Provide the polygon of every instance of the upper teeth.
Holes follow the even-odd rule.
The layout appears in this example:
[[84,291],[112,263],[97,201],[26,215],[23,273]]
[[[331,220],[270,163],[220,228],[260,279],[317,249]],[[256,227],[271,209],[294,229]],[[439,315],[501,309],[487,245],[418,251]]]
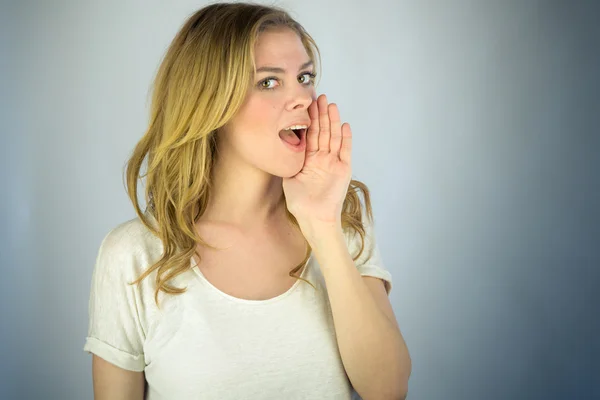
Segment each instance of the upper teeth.
[[295,125],[291,126],[283,130],[300,129],[305,129],[308,127],[305,125]]

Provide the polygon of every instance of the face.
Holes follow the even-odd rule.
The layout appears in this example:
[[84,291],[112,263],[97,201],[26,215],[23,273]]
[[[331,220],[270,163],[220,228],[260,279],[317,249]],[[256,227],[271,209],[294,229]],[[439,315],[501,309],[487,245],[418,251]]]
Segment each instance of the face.
[[[302,143],[298,147],[292,146],[282,139],[280,131],[294,124],[310,124],[308,108],[317,95],[314,86],[314,64],[307,64],[310,60],[298,35],[289,28],[280,29],[262,32],[255,46],[255,60],[257,71],[244,103],[242,107],[233,119],[219,131],[220,146],[224,146],[228,149],[220,149],[236,156],[240,160],[270,174],[281,177],[291,177],[298,173],[303,167],[305,155],[306,129],[302,135]],[[265,67],[278,68],[282,71],[260,70]]]

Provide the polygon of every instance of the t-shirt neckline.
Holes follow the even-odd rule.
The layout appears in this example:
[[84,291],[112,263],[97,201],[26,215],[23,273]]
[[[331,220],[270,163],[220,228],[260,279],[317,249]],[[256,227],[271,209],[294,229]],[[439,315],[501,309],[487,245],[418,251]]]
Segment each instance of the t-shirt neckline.
[[[300,279],[296,279],[296,281],[288,290],[281,294],[271,298],[263,300],[255,300],[239,298],[228,294],[215,287],[203,274],[197,264],[193,256],[190,258],[190,266],[193,272],[196,274],[197,278],[207,285],[212,291],[233,302],[249,305],[266,305],[280,301],[292,294],[296,289],[298,285],[302,283]],[[310,265],[310,263],[313,257],[313,253],[311,252],[304,266],[300,275],[301,278],[306,279],[307,271]]]

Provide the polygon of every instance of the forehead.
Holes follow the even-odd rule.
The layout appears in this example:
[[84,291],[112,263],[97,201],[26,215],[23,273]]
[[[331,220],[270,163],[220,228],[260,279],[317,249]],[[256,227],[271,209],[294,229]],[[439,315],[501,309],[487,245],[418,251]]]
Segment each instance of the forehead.
[[265,65],[285,67],[285,63],[296,64],[302,64],[307,60],[308,55],[298,34],[289,28],[279,28],[268,30],[260,34],[255,46],[255,60],[257,68]]

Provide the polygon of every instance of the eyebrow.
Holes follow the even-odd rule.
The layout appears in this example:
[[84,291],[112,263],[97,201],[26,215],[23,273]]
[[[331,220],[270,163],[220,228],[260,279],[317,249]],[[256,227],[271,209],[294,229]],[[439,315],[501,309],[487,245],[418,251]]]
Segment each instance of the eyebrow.
[[[286,72],[285,69],[276,67],[272,67],[264,66],[266,67],[261,67],[256,70],[256,74],[263,72],[284,73]],[[313,61],[311,60],[301,65],[299,69],[300,70],[307,68],[309,66],[313,65]]]

